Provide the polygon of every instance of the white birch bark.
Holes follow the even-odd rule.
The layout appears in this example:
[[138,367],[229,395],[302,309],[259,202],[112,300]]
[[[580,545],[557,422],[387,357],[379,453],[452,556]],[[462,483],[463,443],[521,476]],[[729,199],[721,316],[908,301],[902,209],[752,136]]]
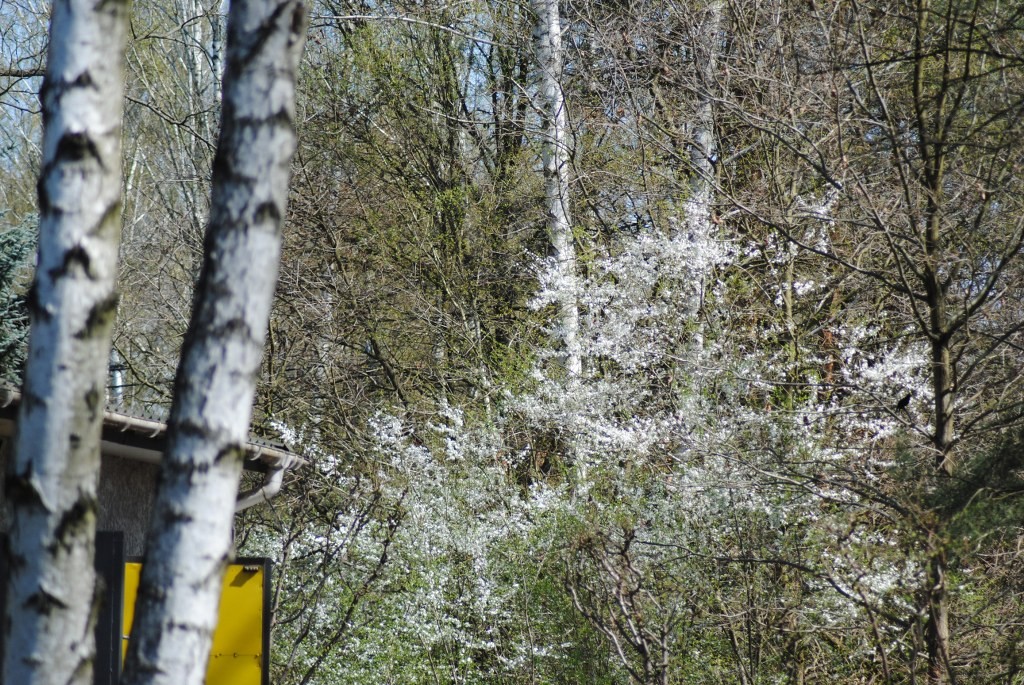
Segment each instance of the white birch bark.
[[214,103],[219,107],[222,97],[222,90],[221,86],[223,77],[224,23],[228,5],[228,0],[215,0],[216,9],[212,12],[211,21],[211,42],[210,53],[211,71],[214,82]]
[[694,119],[690,127],[692,142],[689,155],[692,174],[690,182],[690,194],[686,207],[687,211],[685,219],[688,231],[694,236],[708,236],[713,230],[711,211],[715,185],[715,161],[717,157],[717,143],[714,130],[713,92],[717,67],[718,48],[724,3],[719,0],[708,3],[703,20],[695,29],[693,49],[695,62],[698,66],[696,87],[697,103]]
[[203,32],[204,9],[200,0],[177,0],[181,38],[182,60],[189,79],[190,91],[186,95],[190,101],[194,111],[198,111],[205,100],[208,80],[206,53]]
[[563,68],[562,32],[558,0],[531,0],[537,22],[535,32],[536,53],[541,73],[541,109],[545,127],[543,142],[543,166],[545,193],[546,226],[552,254],[551,273],[545,274],[546,286],[551,292],[556,306],[555,335],[561,361],[571,379],[580,375],[582,369],[579,339],[578,289],[575,248],[572,231],[569,194],[570,144],[565,98],[561,83]]
[[[177,59],[181,64],[183,86],[179,94],[194,130],[184,127],[176,127],[173,132],[174,140],[169,147],[178,159],[184,174],[197,179],[206,178],[205,170],[209,157],[209,144],[205,141],[212,141],[217,131],[214,109],[218,87],[208,58],[205,35],[206,13],[202,0],[176,0],[176,14],[180,27]],[[204,183],[187,183],[180,185],[192,222],[197,232],[208,223],[207,191]],[[213,30],[209,30],[212,45]]]
[[297,0],[234,0],[229,11],[221,132],[214,164],[211,214],[195,304],[177,375],[168,431],[168,447],[163,461],[136,608],[136,618],[123,681],[127,685],[199,685],[204,680],[217,613],[221,581],[231,550],[230,532],[255,389],[277,274],[291,163],[295,147],[295,82],[306,29],[306,8]]
[[112,326],[117,306],[115,286],[121,225],[121,136],[124,58],[128,15],[128,1],[56,0],[53,5],[46,73],[41,93],[43,116],[42,166],[38,188],[40,234],[37,270],[30,298],[31,332],[14,458],[8,464],[6,494],[11,513],[3,682],[22,685],[91,684],[95,651],[93,629],[95,601],[93,561],[100,437]]
[[[696,260],[697,273],[696,285],[697,291],[689,304],[689,316],[699,317],[705,299],[707,274],[712,265],[714,251],[715,228],[712,211],[716,187],[715,168],[718,152],[714,128],[714,100],[713,96],[722,21],[725,3],[721,0],[712,0],[706,7],[702,21],[695,27],[692,49],[697,66],[696,83],[697,104],[694,118],[689,128],[691,132],[689,196],[684,204],[684,219],[685,235],[675,237],[688,243],[687,249],[704,257]],[[698,319],[694,334],[694,342],[698,349],[704,346],[703,323]]]

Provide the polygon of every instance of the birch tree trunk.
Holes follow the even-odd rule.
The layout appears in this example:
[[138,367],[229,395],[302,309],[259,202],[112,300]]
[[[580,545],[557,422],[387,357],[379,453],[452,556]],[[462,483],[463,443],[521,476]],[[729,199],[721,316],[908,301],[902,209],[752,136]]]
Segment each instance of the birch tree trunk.
[[29,301],[31,330],[15,454],[8,466],[5,489],[11,515],[3,682],[15,684],[91,684],[95,651],[93,631],[95,601],[93,563],[100,439],[112,325],[117,307],[115,286],[121,226],[121,139],[124,57],[128,18],[126,1],[57,0],[53,5],[46,73],[41,93],[44,127],[41,171],[38,186],[40,233],[37,270]]
[[[688,197],[684,205],[686,235],[682,237],[692,246],[696,254],[710,254],[710,244],[714,235],[712,209],[715,198],[716,174],[715,167],[718,153],[714,127],[713,93],[717,69],[721,27],[725,3],[720,0],[713,0],[707,5],[703,20],[695,29],[692,49],[698,69],[695,75],[697,104],[694,119],[691,124],[692,140],[689,155],[691,174]],[[704,347],[703,324],[699,317],[704,303],[709,264],[702,264],[696,285],[697,291],[689,305],[689,315],[698,317],[695,332],[695,343],[699,349]]]
[[692,139],[689,157],[692,174],[685,222],[687,228],[693,236],[709,236],[712,230],[711,209],[715,184],[715,163],[717,159],[717,145],[714,129],[713,91],[718,59],[718,49],[724,4],[721,0],[714,0],[707,5],[702,22],[695,29],[692,49],[694,60],[698,67],[696,75],[696,90],[697,104],[694,119],[691,125]]
[[196,299],[177,375],[165,453],[138,596],[135,622],[123,682],[127,684],[199,685],[204,680],[217,613],[221,582],[231,547],[230,531],[251,410],[277,274],[291,163],[295,147],[295,82],[306,29],[306,9],[299,0],[237,0],[230,5],[221,130],[214,166],[211,212]]
[[570,146],[565,98],[561,83],[563,64],[562,34],[558,0],[532,0],[532,7],[537,19],[535,31],[536,52],[541,74],[541,108],[546,129],[543,141],[543,166],[545,194],[546,225],[553,261],[550,273],[546,274],[547,286],[552,292],[556,307],[555,336],[560,349],[559,358],[570,378],[578,376],[582,370],[579,343],[579,316],[577,302],[578,291],[575,249],[571,223],[569,192]]

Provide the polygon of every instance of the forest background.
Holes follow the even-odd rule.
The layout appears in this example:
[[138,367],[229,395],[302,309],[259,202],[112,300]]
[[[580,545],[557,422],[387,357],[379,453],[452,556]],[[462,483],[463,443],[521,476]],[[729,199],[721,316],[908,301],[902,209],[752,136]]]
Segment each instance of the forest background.
[[[299,93],[299,134],[282,268],[255,412],[257,426],[311,457],[272,505],[247,511],[237,523],[239,551],[275,559],[273,682],[283,683],[1016,683],[1024,678],[1021,542],[1024,240],[1024,8],[998,1],[600,0],[442,3],[314,3]],[[128,56],[121,291],[109,397],[120,411],[165,414],[202,250],[219,105],[224,6],[199,0],[134,6]],[[31,275],[40,128],[38,97],[48,10],[42,2],[0,1],[0,313],[0,367],[13,380],[23,355],[25,286]]]

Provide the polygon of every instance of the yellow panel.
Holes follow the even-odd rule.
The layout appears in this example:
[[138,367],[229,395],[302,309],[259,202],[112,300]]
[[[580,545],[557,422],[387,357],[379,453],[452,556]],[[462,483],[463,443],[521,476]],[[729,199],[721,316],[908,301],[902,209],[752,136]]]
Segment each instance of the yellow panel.
[[[206,685],[260,685],[262,681],[264,618],[263,614],[265,573],[263,565],[253,566],[233,564],[228,567],[221,596],[218,625],[214,632],[212,649],[206,677]],[[127,637],[133,624],[135,603],[141,570],[141,563],[130,562],[125,565],[124,598],[124,623],[125,637],[122,641],[123,654],[127,651]]]

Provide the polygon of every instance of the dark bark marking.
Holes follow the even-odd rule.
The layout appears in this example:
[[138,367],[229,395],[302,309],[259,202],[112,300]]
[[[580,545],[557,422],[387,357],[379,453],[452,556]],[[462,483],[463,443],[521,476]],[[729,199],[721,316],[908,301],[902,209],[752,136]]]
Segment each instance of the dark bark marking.
[[162,513],[161,518],[166,526],[170,527],[178,523],[188,523],[194,520],[192,516],[185,512],[174,510],[166,510]]
[[88,70],[84,70],[72,81],[67,84],[70,88],[77,88],[75,87],[98,89],[94,80]]
[[54,210],[49,198],[49,194],[46,188],[46,176],[42,173],[36,183],[37,196],[40,215],[45,216],[53,214]]
[[[263,49],[268,39],[277,32],[280,19],[293,3],[286,0],[275,7],[273,12],[262,21],[256,30],[240,35],[234,31],[229,32],[229,44],[234,41],[236,45],[245,45],[245,47],[237,50],[237,61],[231,65],[235,82],[238,82],[237,73],[244,69],[244,65],[250,64],[254,60],[254,56]],[[290,31],[295,27],[295,17],[293,16],[289,23]],[[229,28],[234,26],[229,22]]]
[[182,621],[166,620],[163,625],[171,631],[179,631],[187,633],[197,633],[204,634],[208,632],[199,628],[194,624]]
[[[137,589],[139,601],[146,605],[161,602],[165,599],[167,595],[166,590],[163,586],[150,583],[148,584],[140,584]],[[141,609],[142,604],[139,605]]]
[[38,509],[42,507],[42,500],[38,491],[33,485],[27,473],[21,474],[7,474],[5,478],[5,494],[12,506],[26,509]]
[[96,11],[103,12],[108,12],[112,14],[122,13],[127,11],[129,6],[128,0],[100,0],[95,6]]
[[[15,554],[9,550],[10,545],[8,545],[7,555],[8,567],[9,573],[13,575],[14,572],[19,572],[28,566],[28,558],[22,554]],[[9,618],[7,618],[6,626],[10,626]],[[7,633],[9,636],[9,627]]]
[[104,399],[99,391],[97,387],[92,387],[85,394],[85,401],[86,407],[89,412],[90,422],[98,420]]
[[89,312],[84,327],[75,333],[74,337],[81,340],[90,338],[98,331],[105,330],[111,324],[116,313],[119,300],[119,295],[116,293],[111,293],[108,297],[93,306]]
[[293,46],[305,36],[307,26],[305,6],[302,2],[297,2],[293,5],[288,46]]
[[[250,328],[243,318],[238,317],[234,317],[229,319],[220,325],[204,327],[206,331],[206,338],[225,339],[241,338],[245,340],[251,340],[253,336]],[[229,289],[226,295],[232,294]]]
[[227,460],[235,460],[240,461],[244,456],[244,450],[241,444],[235,443],[223,447],[219,450],[214,460],[215,465]]
[[76,500],[72,507],[65,511],[61,516],[54,531],[54,544],[67,549],[73,548],[87,530],[90,517],[95,511],[96,507],[94,498],[82,495]]
[[192,437],[203,438],[207,436],[208,428],[204,425],[191,420],[174,421],[174,427],[179,435]]
[[[45,102],[47,98],[52,96],[58,99],[64,92],[77,88],[87,88],[99,91],[99,87],[89,71],[90,70],[84,70],[73,79],[69,81],[58,77],[54,74],[45,74],[43,83],[40,90],[40,100]],[[51,110],[56,109],[60,106],[56,104],[54,107],[44,107],[44,115],[49,114]]]
[[263,202],[255,210],[253,220],[256,223],[272,222],[275,226],[281,221],[282,216],[280,211],[274,202]]
[[90,270],[91,260],[87,251],[80,245],[74,245],[65,252],[61,266],[56,268],[51,269],[47,272],[52,280],[57,280],[68,272],[70,268],[73,264],[77,264],[88,277],[93,278]]
[[221,147],[216,152],[212,165],[212,175],[214,179],[225,178],[232,178],[232,165],[228,159],[228,152]]
[[24,606],[31,608],[39,614],[49,616],[54,610],[63,610],[67,608],[66,604],[56,597],[44,591],[40,591],[30,595],[24,603]]
[[34,280],[28,291],[26,301],[30,313],[35,320],[44,321],[48,321],[52,319],[52,314],[46,308],[42,306],[39,300],[39,288],[37,282]]
[[68,132],[63,135],[58,142],[54,157],[48,166],[52,167],[62,161],[79,162],[88,158],[94,159],[102,166],[101,157],[95,143],[87,133],[77,132]]
[[[203,291],[210,293],[210,297],[205,299],[200,303],[201,321],[206,321],[216,316],[216,306],[213,302],[227,301],[233,296],[234,292],[231,281],[223,278],[219,273],[221,267],[219,243],[222,239],[223,235],[232,231],[241,230],[245,226],[244,222],[222,222],[222,233],[212,236],[210,243],[209,256],[204,265],[203,277],[199,280]],[[201,337],[197,335],[197,340]]]
[[294,130],[293,116],[287,108],[282,108],[266,117],[254,117],[236,116],[234,107],[226,99],[224,107],[222,142],[218,145],[212,167],[213,178],[229,180],[246,185],[254,184],[259,179],[238,170],[247,170],[252,165],[236,163],[235,155],[236,151],[243,150],[248,146],[244,132],[249,130],[274,129],[282,128],[290,132]]
[[293,127],[293,117],[289,110],[285,108],[281,108],[270,116],[263,119],[265,124],[275,128],[284,128],[290,131]]

